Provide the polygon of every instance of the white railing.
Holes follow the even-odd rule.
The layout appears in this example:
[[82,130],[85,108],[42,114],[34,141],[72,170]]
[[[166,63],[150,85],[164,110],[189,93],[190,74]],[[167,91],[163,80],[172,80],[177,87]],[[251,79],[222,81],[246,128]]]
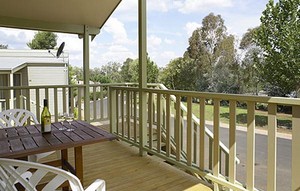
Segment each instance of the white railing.
[[[148,125],[142,130],[147,131],[147,143],[141,147],[140,143],[138,110],[139,94],[139,89],[130,87],[110,87],[111,108],[111,131],[115,133],[122,139],[138,147],[143,150],[160,157],[182,168],[206,178],[214,183],[214,190],[221,190],[225,188],[235,190],[255,190],[255,167],[256,163],[255,156],[256,149],[255,116],[257,112],[255,109],[257,103],[263,103],[268,106],[267,119],[268,132],[267,137],[268,141],[267,156],[267,169],[266,190],[276,190],[277,144],[277,107],[280,105],[291,106],[293,111],[292,116],[293,139],[292,140],[292,165],[291,188],[298,188],[300,184],[299,180],[300,176],[300,167],[299,163],[300,159],[300,99],[265,97],[222,94],[167,90],[147,88],[141,90],[147,94],[147,111],[148,115],[147,119]],[[246,175],[245,182],[238,182],[237,173],[237,165],[236,161],[237,155],[237,103],[241,102],[247,104],[246,145],[246,161],[243,161],[246,167],[245,173]],[[222,146],[220,135],[220,105],[221,101],[227,101],[229,104],[229,109],[228,150],[223,149],[224,153],[229,152],[230,155],[222,157]],[[206,100],[212,100],[213,104],[213,134],[207,133],[205,112],[206,108]],[[197,103],[199,110],[200,121],[193,116],[192,108]],[[186,98],[186,108],[182,107],[182,103],[177,101],[183,98]],[[199,101],[193,104],[193,100]]]
[[[53,121],[58,121],[60,115],[66,112],[70,112],[75,113],[77,118],[83,120],[95,121],[99,121],[108,120],[107,94],[110,84],[94,84],[90,86],[91,91],[89,96],[90,98],[90,117],[88,120],[84,115],[84,111],[85,107],[83,99],[84,99],[84,85],[54,86],[39,86],[5,87],[0,87],[0,91],[3,92],[4,97],[0,99],[0,112],[3,110],[13,108],[23,108],[31,111],[37,116],[38,120],[42,110],[43,99],[47,98],[49,103],[49,108],[51,113],[53,117]],[[120,85],[118,84],[111,84],[114,85]],[[13,100],[10,100],[12,96]]]
[[0,87],[0,95],[5,96],[0,98],[0,112],[3,110],[13,108],[23,108],[29,110],[35,114],[39,120],[43,105],[43,99],[48,99],[50,111],[53,117],[53,121],[58,121],[60,115],[66,112],[70,112],[74,113],[78,119],[84,120],[92,122],[101,121],[106,121],[109,119],[108,94],[110,86],[135,86],[138,84],[132,83],[114,83],[112,84],[90,84],[89,87],[90,93],[89,97],[90,101],[90,106],[89,104],[90,111],[88,112],[89,118],[84,115],[86,106],[84,104],[84,93],[85,85],[70,85],[36,86],[29,86],[7,87]]
[[[213,182],[217,191],[221,186],[235,190],[255,190],[255,164],[256,140],[255,127],[256,103],[265,103],[268,107],[267,119],[268,123],[268,133],[267,165],[267,190],[276,190],[277,145],[277,122],[278,118],[277,107],[283,105],[292,107],[292,140],[291,175],[286,177],[291,180],[291,190],[297,190],[300,186],[299,180],[300,176],[300,100],[296,99],[220,94],[180,91],[161,89],[158,84],[149,84],[149,88],[141,90],[148,95],[147,114],[148,112],[147,143],[141,149],[158,156],[191,172],[196,173]],[[78,119],[89,121],[106,121],[110,119],[111,130],[125,140],[138,147],[140,138],[139,133],[139,120],[138,116],[139,110],[139,89],[135,88],[136,84],[95,84],[90,86],[91,91],[90,95],[89,116],[88,120],[84,115],[86,106],[84,104],[84,91],[85,85],[55,86],[11,87],[0,87],[1,94],[0,103],[0,109],[25,108],[34,112],[36,116],[40,116],[42,101],[46,97],[52,105],[50,110],[54,121],[58,121],[60,112],[75,112]],[[246,161],[242,161],[246,168],[246,179],[238,184],[237,169],[237,134],[237,105],[240,101],[247,104],[247,132],[245,152],[247,156]],[[220,136],[220,103],[223,99],[229,103],[229,115],[228,144],[222,144]],[[208,131],[205,114],[206,100],[212,100],[214,109],[212,126],[213,132]],[[197,104],[200,119],[194,116],[192,109],[194,104]],[[186,106],[179,102],[182,98],[186,99]],[[192,101],[197,99],[197,103]]]

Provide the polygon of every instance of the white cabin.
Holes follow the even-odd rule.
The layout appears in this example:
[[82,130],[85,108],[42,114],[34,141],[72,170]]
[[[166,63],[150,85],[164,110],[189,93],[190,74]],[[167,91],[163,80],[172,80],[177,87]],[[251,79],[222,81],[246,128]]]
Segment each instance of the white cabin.
[[[26,86],[65,85],[69,84],[68,80],[68,76],[69,54],[65,52],[61,54],[59,58],[56,57],[56,50],[18,50],[0,49],[0,87],[2,86],[6,87],[9,86]],[[36,104],[39,104],[42,109],[43,105],[43,100],[45,97],[45,91],[40,91],[40,103],[35,103],[31,100],[35,100],[36,93],[31,90],[30,92],[31,111],[35,112]],[[48,95],[48,99],[50,112],[54,113],[54,98],[53,89],[49,89]],[[0,111],[6,109],[4,102],[5,102],[5,95],[4,91],[0,91]],[[58,110],[61,114],[63,111],[63,104],[58,102]],[[58,96],[62,96],[62,90],[58,89]],[[16,94],[11,95],[11,100],[15,99]],[[24,99],[26,103],[27,99],[21,92],[21,95]],[[11,105],[15,104],[14,101],[11,101]]]

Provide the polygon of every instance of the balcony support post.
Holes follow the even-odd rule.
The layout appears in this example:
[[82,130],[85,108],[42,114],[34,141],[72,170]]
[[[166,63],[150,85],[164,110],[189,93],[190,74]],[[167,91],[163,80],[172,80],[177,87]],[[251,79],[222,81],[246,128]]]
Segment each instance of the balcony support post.
[[[90,106],[89,89],[89,80],[90,76],[89,71],[89,40],[90,42],[89,35],[89,27],[85,25],[84,29],[83,42],[83,69],[84,85],[84,117],[85,121],[90,122]],[[79,99],[79,104],[81,104],[81,102]]]
[[147,67],[146,69],[147,63],[147,46],[146,41],[147,43],[146,22],[146,0],[139,0],[138,5],[138,34],[139,68],[139,144],[140,148],[139,149],[139,154],[142,156],[146,156],[146,151],[145,153],[144,148],[147,143],[147,102],[146,104],[147,98],[147,93],[143,91],[143,88],[147,88]]

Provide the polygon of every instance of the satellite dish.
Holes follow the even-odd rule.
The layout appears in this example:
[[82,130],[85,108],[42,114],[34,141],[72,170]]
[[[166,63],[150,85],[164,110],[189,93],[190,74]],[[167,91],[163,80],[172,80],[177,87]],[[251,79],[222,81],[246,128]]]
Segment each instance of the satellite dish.
[[63,51],[65,44],[65,42],[62,42],[57,51],[56,57],[59,58],[59,57]]

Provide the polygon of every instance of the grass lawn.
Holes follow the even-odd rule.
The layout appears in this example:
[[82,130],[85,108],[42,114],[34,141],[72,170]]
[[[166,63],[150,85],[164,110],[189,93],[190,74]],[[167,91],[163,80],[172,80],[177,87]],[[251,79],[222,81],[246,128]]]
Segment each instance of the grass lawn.
[[[277,121],[278,127],[287,129],[291,129],[292,125],[292,116],[287,114],[279,113],[277,113]],[[267,128],[267,123],[268,119],[267,117],[268,113],[265,111],[256,110],[255,113],[255,121],[256,127]],[[241,126],[246,126],[247,124],[247,109],[239,108],[236,109],[237,117],[237,124]],[[220,109],[220,119],[221,123],[229,123],[229,107],[225,106],[221,106]],[[213,121],[213,105],[206,105],[205,111],[206,110],[205,116],[207,121]],[[199,119],[199,104],[195,103],[193,103],[193,114],[197,116]],[[186,105],[185,101],[183,103]]]

